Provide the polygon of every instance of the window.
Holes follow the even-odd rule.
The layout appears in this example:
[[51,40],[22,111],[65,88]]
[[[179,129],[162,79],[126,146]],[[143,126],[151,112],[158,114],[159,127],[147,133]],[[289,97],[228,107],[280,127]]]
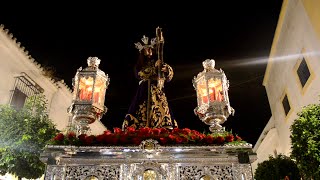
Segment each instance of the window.
[[303,58],[297,70],[297,72],[300,82],[302,86],[303,87],[304,87],[310,76],[311,75],[305,59]]
[[285,95],[282,101],[283,106],[286,116],[288,114],[291,108],[289,102],[287,95]]
[[26,98],[33,95],[38,94],[43,92],[43,89],[30,78],[27,74],[23,73],[21,73],[21,75],[16,77],[14,87],[12,91],[11,102],[10,100],[10,105],[17,110],[21,109],[24,105]]
[[24,105],[25,101],[27,97],[27,95],[22,92],[22,91],[17,88],[15,88],[13,92],[12,98],[11,100],[11,104],[10,102],[11,106],[12,106],[16,109],[21,109]]

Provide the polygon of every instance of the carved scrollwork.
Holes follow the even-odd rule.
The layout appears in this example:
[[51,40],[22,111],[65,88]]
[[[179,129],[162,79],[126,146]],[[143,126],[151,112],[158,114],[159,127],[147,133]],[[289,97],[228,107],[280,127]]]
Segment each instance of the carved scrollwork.
[[69,180],[82,180],[87,178],[91,176],[93,176],[97,178],[102,180],[106,179],[111,180],[118,180],[119,178],[120,172],[119,174],[120,168],[120,166],[114,166],[111,165],[107,166],[67,166],[66,169],[66,179]]
[[207,176],[212,177],[213,180],[214,178],[215,177],[219,177],[218,179],[228,180],[232,180],[232,166],[226,165],[221,165],[205,166],[201,166],[195,165],[193,166],[180,166],[179,169],[179,179],[184,180],[198,180],[202,177]]
[[240,180],[244,179],[249,180],[253,180],[252,176],[251,165],[249,164],[236,164],[238,165],[234,165],[233,168],[234,176],[234,180]]
[[46,171],[45,178],[46,179],[64,179],[64,173],[63,166],[48,166]]

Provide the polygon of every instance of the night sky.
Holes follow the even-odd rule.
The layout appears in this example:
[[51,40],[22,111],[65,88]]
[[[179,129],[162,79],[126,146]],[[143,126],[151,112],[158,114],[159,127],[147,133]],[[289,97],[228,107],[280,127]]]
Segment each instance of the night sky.
[[198,117],[194,115],[193,110],[197,105],[196,100],[196,94],[192,82],[193,77],[203,70],[202,61],[209,59],[215,59],[217,69],[222,68],[230,82],[229,94],[230,104],[235,110],[235,116],[230,116],[223,126],[242,137],[246,141],[254,145],[271,115],[270,109],[264,86],[262,84],[264,73],[279,15],[282,2],[281,0],[268,0],[264,1],[232,1],[201,3],[194,1],[173,4],[158,2],[158,4],[147,4],[137,3],[127,4],[119,2],[111,4],[85,4],[61,5],[49,4],[37,7],[23,8],[17,14],[6,8],[0,12],[0,24],[3,24],[26,49],[33,58],[44,66],[55,68],[57,78],[62,78],[71,88],[71,82],[78,68],[87,66],[86,61],[89,56],[95,56],[101,59],[100,69],[110,76],[110,84],[107,90],[105,104],[108,108],[108,111],[101,120],[110,130],[114,127],[121,127],[122,122],[137,88],[138,80],[134,78],[133,68],[139,51],[133,46],[144,35],[154,38],[156,26],[160,26],[163,30],[165,40],[164,51],[164,61],[173,67],[175,74],[172,81],[165,84],[165,91],[171,108],[180,128],[186,127],[200,131],[208,131],[209,126],[200,121]]

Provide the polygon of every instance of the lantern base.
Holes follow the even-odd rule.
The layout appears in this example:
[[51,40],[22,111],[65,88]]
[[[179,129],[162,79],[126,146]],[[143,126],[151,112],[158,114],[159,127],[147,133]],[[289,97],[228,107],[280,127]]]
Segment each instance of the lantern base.
[[87,134],[87,135],[91,133],[91,130],[89,126],[89,120],[85,119],[78,119],[76,122],[76,131],[77,135],[86,134]]
[[209,127],[210,132],[215,133],[221,133],[225,132],[225,127],[224,127],[219,124],[214,124]]
[[204,117],[200,118],[205,124],[210,125],[209,130],[214,133],[218,132],[222,132],[226,130],[223,129],[225,128],[220,125],[226,121],[226,117],[223,115],[215,115],[212,113],[207,113]]

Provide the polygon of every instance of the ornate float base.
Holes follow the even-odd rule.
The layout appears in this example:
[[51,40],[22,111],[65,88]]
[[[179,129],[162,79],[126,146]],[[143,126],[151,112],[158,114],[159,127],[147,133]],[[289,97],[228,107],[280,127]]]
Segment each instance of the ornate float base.
[[256,161],[256,156],[253,152],[250,144],[235,145],[213,146],[159,146],[156,140],[145,140],[138,146],[130,146],[126,147],[110,146],[81,147],[71,146],[57,146],[51,145],[47,146],[41,157],[42,161],[46,163],[47,167],[45,175],[45,180],[100,180],[104,179],[125,180],[183,180],[207,180],[211,179],[216,180],[252,180],[253,178],[251,167],[251,162]]

